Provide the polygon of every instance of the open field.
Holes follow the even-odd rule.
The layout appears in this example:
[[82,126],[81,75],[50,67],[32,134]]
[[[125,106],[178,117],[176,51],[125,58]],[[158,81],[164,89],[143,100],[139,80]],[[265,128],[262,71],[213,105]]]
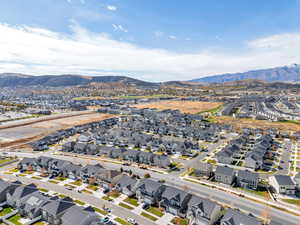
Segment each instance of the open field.
[[112,115],[106,114],[102,114],[94,112],[83,112],[81,113],[66,115],[63,117],[48,117],[49,119],[45,118],[41,120],[39,118],[35,121],[24,121],[24,123],[15,123],[9,126],[0,126],[0,147],[24,147],[23,145],[27,143],[43,137],[49,134],[58,130],[63,129],[69,128],[74,126],[102,120],[112,117]]
[[210,110],[218,107],[224,103],[216,102],[204,102],[184,101],[160,101],[158,102],[157,102],[142,104],[135,106],[138,108],[154,108],[160,110],[164,110],[168,109],[179,110],[184,113],[189,113],[193,114],[205,111],[209,111]]
[[250,127],[248,128],[260,128],[264,129],[271,128],[276,128],[283,131],[298,131],[300,130],[300,126],[296,124],[283,122],[273,122],[265,120],[242,119],[235,118],[227,116],[222,116],[218,117],[213,117],[213,121],[219,123],[232,125],[232,126],[237,129]]

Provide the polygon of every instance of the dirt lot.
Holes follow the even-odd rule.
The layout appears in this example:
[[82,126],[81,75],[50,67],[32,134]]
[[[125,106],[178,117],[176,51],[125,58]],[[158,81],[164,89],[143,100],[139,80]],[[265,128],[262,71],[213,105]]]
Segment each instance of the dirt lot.
[[243,128],[259,128],[263,129],[272,128],[276,128],[283,131],[298,131],[300,130],[300,126],[295,124],[290,123],[278,122],[274,122],[263,120],[242,119],[238,119],[230,117],[225,116],[221,116],[219,117],[215,117],[214,116],[213,121],[224,124],[229,124],[238,129]]
[[15,126],[0,130],[0,148],[2,147],[23,146],[24,144],[40,138],[60,129],[64,129],[72,127],[78,125],[85,124],[91,122],[98,121],[112,117],[112,115],[106,114],[92,113],[88,113],[90,114],[77,115],[63,118],[59,118],[55,119],[51,118],[50,120],[38,121],[35,123],[26,124],[21,126]]
[[159,102],[149,103],[137,105],[136,107],[139,108],[154,108],[160,110],[164,110],[168,109],[179,110],[184,113],[189,113],[193,114],[209,110],[216,108],[221,105],[222,105],[222,103],[216,102],[204,102],[184,101],[161,101]]

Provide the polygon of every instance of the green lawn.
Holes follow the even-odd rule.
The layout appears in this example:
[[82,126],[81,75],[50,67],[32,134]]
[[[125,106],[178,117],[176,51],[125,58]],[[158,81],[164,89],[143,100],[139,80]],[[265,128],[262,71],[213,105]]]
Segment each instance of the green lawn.
[[12,208],[8,207],[5,207],[5,209],[4,207],[0,213],[0,216],[3,216],[8,214],[12,212],[13,211]]
[[113,192],[108,193],[109,196],[113,198],[118,198],[121,194],[120,193],[116,191],[111,191]]
[[171,221],[171,222],[176,225],[189,225],[189,223],[187,219],[184,219],[177,217],[175,218]]
[[96,185],[89,185],[85,188],[95,191],[98,189],[98,186]]
[[82,185],[82,181],[81,180],[77,180],[75,181],[70,183],[70,184],[78,186],[81,186]]
[[59,194],[58,197],[60,198],[64,198],[69,197],[63,194]]
[[109,213],[104,210],[94,207],[91,207],[95,210],[94,211],[99,213],[103,215],[107,215]]
[[49,190],[43,188],[39,188],[40,191],[43,192],[49,192]]
[[57,177],[53,179],[60,181],[65,181],[67,179],[63,177]]
[[43,179],[40,177],[34,176],[30,177],[33,179],[39,180]]
[[119,202],[119,206],[120,206],[127,209],[131,210],[134,209],[134,208],[128,205],[121,202],[120,204]]
[[19,214],[17,214],[13,216],[8,219],[8,221],[9,221],[17,225],[21,225],[23,224],[17,221],[22,218],[21,217]]
[[131,225],[131,224],[120,218],[116,218],[113,220],[123,225]]
[[149,211],[147,212],[151,213],[159,217],[161,217],[165,214],[159,210],[159,209],[154,207],[150,207],[150,208],[145,211]]
[[7,162],[11,161],[11,159],[4,159],[0,160],[0,165]]
[[37,222],[31,225],[45,225],[45,223],[40,221],[38,222]]
[[138,200],[134,198],[129,197],[127,198],[123,201],[137,207],[139,204],[138,205]]
[[292,204],[299,206],[300,206],[300,200],[298,199],[280,199],[283,201],[287,203]]
[[82,190],[83,193],[92,194],[92,192],[86,189]]
[[107,201],[111,199],[109,196],[103,196],[102,198],[103,200],[107,200]]
[[80,205],[85,205],[85,203],[79,200],[74,200],[74,202]]
[[48,182],[55,184],[58,184],[59,182],[55,180],[49,180]]
[[147,213],[143,212],[139,215],[141,215],[153,221],[155,221],[159,219]]

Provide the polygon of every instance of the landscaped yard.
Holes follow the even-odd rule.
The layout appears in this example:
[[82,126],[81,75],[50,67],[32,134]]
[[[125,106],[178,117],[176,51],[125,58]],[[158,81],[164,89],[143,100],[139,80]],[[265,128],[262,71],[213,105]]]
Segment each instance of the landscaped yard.
[[3,216],[8,214],[13,211],[12,208],[8,207],[5,208],[4,207],[0,213],[0,216]]
[[59,182],[55,180],[49,180],[48,182],[55,184],[58,184]]
[[138,205],[138,200],[134,198],[129,197],[127,198],[123,201],[137,207],[139,204]]
[[99,213],[103,215],[107,215],[109,213],[104,210],[94,207],[91,207],[95,210],[94,211]]
[[67,179],[63,177],[56,177],[55,180],[61,181],[65,181]]
[[82,190],[83,193],[92,194],[92,192],[86,189]]
[[123,225],[131,225],[131,224],[120,218],[116,218],[113,220]]
[[153,207],[150,207],[150,208],[145,211],[149,211],[147,212],[151,213],[159,217],[162,217],[164,214],[162,211],[157,208]]
[[75,181],[70,183],[70,184],[78,186],[81,186],[82,185],[82,181],[81,180],[77,180]]
[[13,216],[8,219],[8,221],[9,221],[17,225],[22,225],[22,223],[18,222],[20,218],[21,220],[21,216],[18,214],[17,214]]
[[63,186],[73,189],[76,187],[74,186],[69,184],[66,184]]
[[112,199],[108,196],[103,196],[102,198],[103,200],[107,200],[108,201]]
[[175,218],[171,221],[171,222],[176,225],[188,225],[189,224],[187,219],[184,219],[177,217]]
[[11,161],[13,159],[4,159],[0,160],[0,165],[7,162]]
[[113,192],[109,192],[108,195],[113,198],[118,198],[120,195],[120,193],[116,191],[111,191]]
[[43,188],[39,188],[40,191],[43,192],[49,192],[49,190]]
[[45,223],[40,221],[38,222],[37,222],[31,225],[45,225]]
[[58,197],[60,198],[64,198],[69,197],[63,194],[59,194]]
[[74,200],[74,202],[80,205],[85,205],[85,203],[79,200]]
[[31,178],[33,179],[40,180],[43,178],[36,176],[32,176]]
[[142,211],[141,215],[153,221],[155,221],[159,219],[147,213],[143,212]]
[[287,203],[292,204],[299,206],[300,206],[300,200],[296,199],[283,199],[281,200]]
[[120,206],[127,209],[131,210],[134,209],[134,208],[128,205],[121,202],[120,204],[119,202],[119,206]]
[[266,199],[270,199],[269,193],[265,190],[252,190],[248,189],[238,188],[240,190],[251,193],[257,195],[258,195]]
[[89,185],[85,188],[95,191],[98,189],[98,186],[96,185]]

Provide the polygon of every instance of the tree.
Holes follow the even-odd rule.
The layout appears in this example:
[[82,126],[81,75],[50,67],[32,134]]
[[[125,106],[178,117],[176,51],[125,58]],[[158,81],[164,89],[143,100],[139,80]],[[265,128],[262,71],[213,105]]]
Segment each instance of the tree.
[[150,178],[152,176],[148,173],[146,173],[145,175],[144,173],[144,178]]

